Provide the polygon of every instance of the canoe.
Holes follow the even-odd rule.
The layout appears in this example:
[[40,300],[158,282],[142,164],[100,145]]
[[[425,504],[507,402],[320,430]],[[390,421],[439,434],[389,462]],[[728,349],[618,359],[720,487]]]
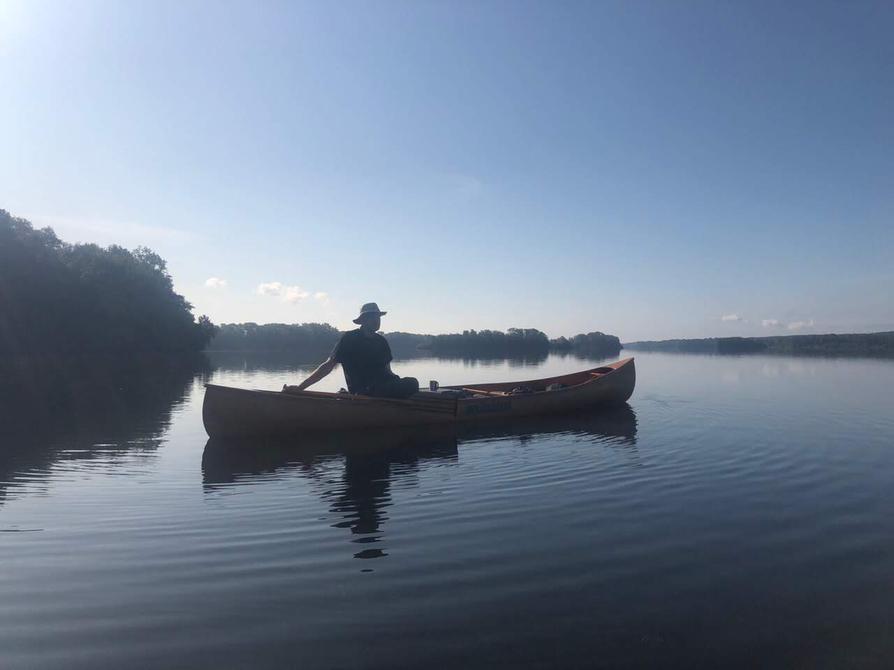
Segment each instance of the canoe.
[[[635,384],[634,358],[629,358],[611,364],[566,375],[528,381],[441,387],[439,392],[423,391],[405,400],[309,391],[275,391],[253,390],[206,384],[202,418],[209,437],[222,438],[256,436],[293,436],[320,430],[341,430],[462,423],[568,412],[585,408],[623,403],[632,395]],[[466,397],[461,397],[449,391],[463,391]]]

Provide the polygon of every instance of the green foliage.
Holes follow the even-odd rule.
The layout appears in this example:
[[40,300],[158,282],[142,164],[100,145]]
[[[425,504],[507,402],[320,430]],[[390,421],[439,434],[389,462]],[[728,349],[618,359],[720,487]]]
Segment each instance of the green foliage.
[[533,329],[510,328],[507,332],[487,330],[478,331],[466,330],[461,334],[432,335],[427,346],[435,355],[484,356],[518,356],[536,354],[545,354],[549,349],[549,340],[543,332]]
[[760,338],[766,345],[768,351],[775,353],[825,355],[842,355],[875,356],[889,357],[894,355],[894,332],[880,332],[864,334],[842,334],[800,335]]
[[[437,335],[427,335],[393,331],[385,335],[395,357],[408,358],[422,354],[451,357],[514,358],[545,357],[550,350],[569,351],[589,356],[609,356],[617,354],[621,349],[620,341],[616,336],[595,332],[576,335],[570,339],[563,337],[550,341],[544,333],[536,329],[511,328],[506,332],[491,330],[466,330],[461,333]],[[216,352],[287,352],[305,361],[328,354],[339,338],[341,332],[327,324],[308,323],[300,324],[269,324],[244,323],[240,324],[223,324],[207,349]]]
[[37,230],[27,221],[0,209],[0,353],[119,351],[193,352],[203,350],[216,329],[206,316],[194,321],[191,305],[174,290],[164,259],[143,246],[131,251],[118,246],[103,248],[93,244],[65,244],[48,228]]
[[751,338],[736,337],[635,342],[624,345],[628,349],[635,350],[692,353],[730,354],[735,353],[760,353],[804,355],[881,356],[887,357],[894,356],[894,332],[837,335],[833,334],[778,336]]
[[209,345],[209,351],[232,352],[288,352],[306,356],[319,356],[330,353],[341,335],[337,329],[328,324],[311,323],[295,324],[284,324],[276,323],[260,325],[252,322],[236,324],[222,324]]
[[395,358],[408,358],[417,357],[423,354],[423,350],[431,339],[430,335],[419,334],[396,331],[384,333]]
[[[313,323],[291,324],[260,324],[250,323],[222,324],[207,348],[210,352],[222,352],[287,353],[303,361],[312,360],[329,355],[342,333],[329,324]],[[402,358],[418,356],[420,347],[428,341],[431,336],[400,332],[385,333],[394,356]]]
[[756,338],[729,337],[724,338],[687,339],[643,342],[624,344],[625,348],[637,350],[688,353],[702,353],[723,354],[752,353],[765,351],[767,347],[765,343]]
[[609,356],[616,355],[622,348],[618,337],[597,331],[584,334],[578,334],[569,339],[563,336],[550,341],[551,349],[559,351],[571,351],[590,356]]

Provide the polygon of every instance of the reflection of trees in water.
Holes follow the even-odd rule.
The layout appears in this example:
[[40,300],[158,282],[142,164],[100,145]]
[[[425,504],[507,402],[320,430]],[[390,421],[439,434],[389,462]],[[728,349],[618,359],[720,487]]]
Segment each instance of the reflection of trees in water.
[[210,351],[206,353],[212,368],[230,371],[255,372],[256,371],[281,373],[285,371],[312,370],[331,353],[331,348],[315,350],[304,350],[293,353],[287,353],[279,351],[268,352]]
[[578,351],[556,350],[545,353],[542,352],[513,357],[499,356],[490,357],[486,356],[454,356],[438,355],[435,360],[444,361],[459,361],[466,367],[474,368],[479,367],[488,368],[506,365],[510,368],[537,367],[541,365],[551,357],[556,357],[564,360],[568,358],[588,363],[596,363],[611,360],[615,358],[596,355],[591,355]]
[[505,365],[511,368],[530,367],[536,367],[542,364],[548,357],[548,353],[540,352],[510,357],[502,356],[467,356],[457,355],[453,356],[441,354],[436,356],[436,360],[443,361],[459,361],[466,367],[493,367]]
[[[241,440],[236,441],[208,440],[203,456],[203,480],[206,493],[221,490],[233,483],[260,484],[259,475],[292,469],[322,486],[320,495],[338,519],[332,527],[349,529],[353,543],[368,545],[379,544],[383,540],[388,508],[393,504],[392,481],[396,479],[418,485],[418,473],[429,462],[458,462],[458,445],[468,441],[514,437],[523,441],[539,435],[572,434],[601,444],[635,450],[637,422],[633,409],[627,404],[594,412],[520,419],[509,422],[491,421],[477,424],[399,431],[373,431],[303,437],[289,441]],[[353,554],[357,558],[365,559],[386,556],[385,550],[375,547],[368,547]],[[331,478],[331,465],[340,461],[342,468],[340,478]]]
[[159,438],[169,425],[172,410],[184,400],[196,374],[208,374],[207,360],[202,356],[137,355],[126,357],[92,355],[75,357],[53,356],[34,356],[0,359],[0,438],[4,447],[0,451],[0,501],[13,478],[23,473],[45,474],[52,464],[61,460],[93,459],[102,454],[105,463],[132,453],[152,453],[160,443]]
[[567,350],[558,349],[550,351],[550,355],[564,360],[568,358],[585,362],[593,362],[598,363],[618,360],[619,354],[607,355],[596,352],[590,352],[579,350]]
[[[305,350],[293,354],[281,352],[226,352],[214,351],[207,354],[211,365],[215,368],[229,371],[252,372],[258,371],[273,372],[312,370],[332,352],[328,350],[309,351]],[[435,361],[460,362],[466,367],[492,367],[506,364],[510,367],[533,367],[542,364],[547,358],[546,354],[511,358],[503,357],[472,357],[439,355],[434,357],[431,352],[420,351],[415,353],[405,352],[401,354],[395,353],[395,362],[428,360]]]
[[[230,371],[254,372],[256,371],[275,372],[312,370],[331,353],[331,349],[303,350],[292,353],[275,351],[271,352],[241,352],[211,351],[206,354],[213,368]],[[584,355],[580,352],[560,350],[548,353],[539,353],[513,357],[498,356],[490,357],[486,356],[434,355],[428,351],[408,352],[394,352],[396,362],[425,360],[463,363],[465,367],[478,368],[498,367],[505,365],[511,368],[536,367],[542,364],[551,356],[563,359],[569,358],[595,364],[609,359],[605,357]]]

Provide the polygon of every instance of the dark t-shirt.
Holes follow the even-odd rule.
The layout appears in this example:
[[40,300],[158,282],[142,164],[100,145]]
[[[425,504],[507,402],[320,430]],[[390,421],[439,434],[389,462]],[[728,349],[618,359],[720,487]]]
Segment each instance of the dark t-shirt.
[[332,352],[331,357],[342,365],[348,389],[352,393],[367,394],[372,386],[396,376],[389,371],[388,365],[392,359],[391,350],[385,338],[377,333],[370,336],[364,335],[359,328],[344,333]]

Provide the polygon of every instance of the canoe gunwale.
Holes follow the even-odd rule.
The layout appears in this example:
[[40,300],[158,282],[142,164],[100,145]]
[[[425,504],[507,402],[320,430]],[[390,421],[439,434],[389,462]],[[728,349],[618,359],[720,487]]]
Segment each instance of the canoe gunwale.
[[[462,391],[467,390],[490,394],[494,390],[486,387],[511,387],[547,385],[551,383],[562,383],[563,379],[575,378],[586,374],[591,376],[576,384],[568,385],[552,391],[536,390],[523,394],[527,396],[542,394],[553,394],[578,390],[583,387],[609,377],[634,360],[633,356],[611,364],[563,375],[531,380],[472,385],[466,384],[442,386],[441,389]],[[280,397],[290,397],[302,400],[333,400],[355,402],[397,404],[401,406],[424,403],[428,401],[438,401],[435,394],[422,389],[419,396],[408,399],[383,398],[363,395],[314,391],[274,391],[263,389],[246,389],[207,383],[203,386],[230,391],[256,394],[260,393]],[[599,373],[595,372],[608,367],[613,368],[611,372]]]
[[[312,391],[279,391],[246,389],[207,383],[202,418],[209,436],[299,433],[310,430],[346,430],[352,428],[383,428],[391,426],[456,423],[549,413],[556,414],[590,405],[599,405],[626,401],[632,393],[635,383],[635,369],[632,357],[611,364],[569,374],[534,380],[489,384],[446,386],[440,388],[447,390],[480,388],[484,395],[463,398],[444,396],[425,390],[409,399],[397,399]],[[521,386],[536,387],[531,392],[511,393],[512,389]],[[546,386],[557,383],[564,384],[561,388],[545,391]]]
[[[468,390],[483,393],[491,393],[499,387],[547,386],[551,383],[563,383],[561,381],[590,375],[577,384],[570,384],[554,390],[534,390],[518,395],[529,396],[534,396],[547,394],[552,395],[573,391],[579,391],[584,387],[598,382],[611,376],[633,362],[634,358],[630,357],[608,365],[599,366],[586,370],[552,377],[523,381],[480,384],[475,387],[468,385],[445,386],[440,388],[455,390]],[[595,372],[609,367],[612,368],[611,372]],[[508,393],[505,395],[492,397],[515,397]]]

